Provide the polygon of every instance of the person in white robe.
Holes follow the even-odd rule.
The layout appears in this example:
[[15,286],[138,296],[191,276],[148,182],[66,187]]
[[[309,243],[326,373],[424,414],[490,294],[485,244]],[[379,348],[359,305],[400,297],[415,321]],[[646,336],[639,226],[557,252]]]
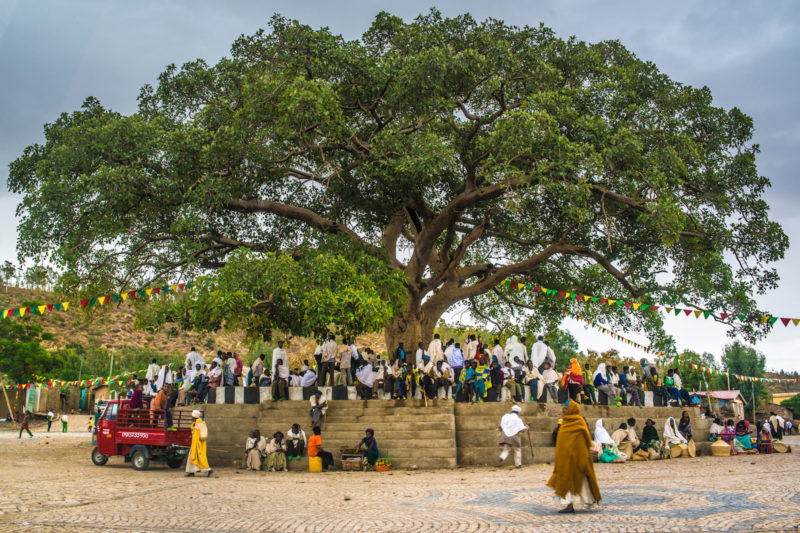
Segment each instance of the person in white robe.
[[521,432],[529,430],[529,426],[525,424],[519,415],[521,411],[521,406],[515,405],[511,407],[511,412],[506,414],[502,417],[498,428],[501,432],[499,441],[499,445],[503,448],[499,457],[499,462],[498,466],[502,465],[509,455],[512,447],[514,451],[514,460],[516,468],[521,468],[522,461],[521,436]]

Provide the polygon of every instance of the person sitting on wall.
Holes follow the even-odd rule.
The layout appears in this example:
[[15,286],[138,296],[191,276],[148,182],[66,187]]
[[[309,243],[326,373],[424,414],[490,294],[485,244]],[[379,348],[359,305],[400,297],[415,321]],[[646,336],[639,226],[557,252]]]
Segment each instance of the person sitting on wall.
[[372,399],[373,395],[373,388],[375,380],[372,365],[368,363],[365,359],[361,358],[355,361],[356,367],[356,377],[357,379],[356,390],[360,398],[364,400]]
[[558,403],[558,383],[560,378],[557,372],[553,369],[552,369],[549,361],[545,361],[543,364],[544,368],[542,375],[543,381],[548,394],[552,399],[554,403]]
[[310,400],[311,407],[309,414],[311,418],[312,426],[318,426],[322,417],[326,414],[328,406],[327,401],[320,390],[316,390]]
[[222,374],[222,370],[217,362],[216,357],[212,362],[209,370],[208,377],[209,378],[208,385],[211,388],[215,388],[221,386]]
[[294,423],[286,436],[287,458],[290,462],[293,459],[300,460],[307,445],[307,440],[305,432],[301,428],[299,424]]

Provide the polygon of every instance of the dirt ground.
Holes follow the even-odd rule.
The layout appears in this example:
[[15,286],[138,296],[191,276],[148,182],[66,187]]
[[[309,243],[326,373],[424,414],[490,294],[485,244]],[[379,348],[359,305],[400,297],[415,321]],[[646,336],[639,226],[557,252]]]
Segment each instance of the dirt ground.
[[312,474],[305,472],[274,473],[250,472],[228,468],[215,469],[211,478],[185,478],[183,469],[171,470],[159,463],[140,473],[117,457],[101,468],[90,463],[91,437],[76,419],[74,432],[48,434],[34,427],[35,438],[17,439],[17,433],[0,430],[0,531],[94,532],[99,531],[220,531],[352,531],[563,531],[566,527],[573,531],[796,531],[800,522],[800,437],[791,437],[798,453],[595,465],[603,496],[600,506],[568,516],[556,514],[561,507],[545,484],[552,471],[552,465],[531,465],[519,470],[480,468],[435,471],[343,472]]

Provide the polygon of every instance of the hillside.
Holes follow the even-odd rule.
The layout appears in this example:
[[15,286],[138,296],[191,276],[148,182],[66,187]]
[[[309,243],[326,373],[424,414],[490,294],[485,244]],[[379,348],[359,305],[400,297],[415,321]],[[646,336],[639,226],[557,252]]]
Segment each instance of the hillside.
[[[242,354],[248,354],[251,348],[271,353],[272,344],[259,343],[255,346],[244,342],[244,334],[237,332],[198,333],[166,329],[155,333],[134,329],[135,307],[127,303],[110,303],[100,309],[96,307],[87,312],[76,303],[72,303],[68,312],[53,312],[43,316],[37,315],[21,319],[41,324],[45,331],[53,335],[53,341],[44,344],[47,349],[62,349],[69,343],[104,346],[111,348],[127,346],[147,349],[164,354],[186,353],[192,346],[203,352],[213,349],[231,350],[231,346],[239,341],[243,343],[235,350]],[[61,301],[58,296],[46,291],[3,286],[0,290],[0,309],[21,306],[27,302],[50,303]],[[316,345],[315,340],[298,337],[287,339],[287,349],[292,367],[299,367],[303,359],[311,359]],[[385,352],[385,346],[382,334],[368,334],[357,339],[357,347],[370,346],[377,352]],[[276,335],[273,342],[285,337]],[[245,356],[245,361],[249,363],[252,359]]]

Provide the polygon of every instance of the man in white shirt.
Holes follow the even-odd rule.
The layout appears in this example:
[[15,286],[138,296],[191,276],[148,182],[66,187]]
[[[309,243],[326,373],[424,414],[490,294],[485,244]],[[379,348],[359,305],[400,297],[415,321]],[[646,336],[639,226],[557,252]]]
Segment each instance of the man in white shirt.
[[303,373],[300,385],[302,387],[308,387],[314,385],[317,379],[317,376],[313,369],[309,368]]
[[418,367],[422,360],[422,359],[425,354],[425,352],[423,346],[423,342],[419,342],[418,345],[418,349],[416,350],[415,357],[415,363]]
[[288,365],[280,358],[273,361],[272,401],[289,399],[288,387],[290,374]]
[[265,354],[261,354],[260,356],[256,358],[251,367],[252,381],[258,388],[264,369]]
[[185,368],[188,372],[195,369],[197,363],[201,363],[204,367],[205,363],[203,356],[200,353],[196,352],[195,347],[192,347],[189,353],[186,354]]
[[475,358],[477,354],[478,343],[476,336],[473,334],[469,336],[465,347],[464,354],[466,360],[471,360]]
[[361,399],[366,400],[372,399],[373,395],[373,388],[375,380],[375,376],[371,365],[363,360],[356,370],[356,375],[358,382],[356,389]]
[[[343,385],[348,386],[353,385],[353,376],[352,378],[351,368],[354,361],[353,357],[354,353],[354,347],[346,339],[345,342],[346,346],[340,356],[339,369],[341,376]],[[356,350],[354,354],[358,354]]]
[[544,370],[542,374],[545,387],[554,403],[558,403],[558,386],[559,376],[557,372],[551,368],[549,362],[544,362]]
[[436,383],[437,397],[438,395],[438,389],[442,386],[445,390],[445,399],[451,398],[452,394],[452,385],[454,378],[454,374],[448,363],[442,361],[437,362],[434,370],[436,377]]
[[422,356],[422,358],[417,365],[417,370],[419,379],[419,383],[423,392],[427,398],[436,398],[436,388],[434,379],[435,373],[433,372],[434,366],[429,356],[427,354]]
[[277,361],[280,360],[288,367],[288,357],[286,352],[284,348],[284,341],[278,341],[277,347],[273,349],[272,358],[271,373],[273,377],[276,376]]
[[336,358],[338,349],[334,335],[330,335],[328,339],[322,344],[322,349],[320,366],[318,374],[318,386],[325,386],[328,380],[327,386],[333,386],[334,380],[334,371]]
[[442,348],[442,344],[439,333],[435,334],[433,339],[430,343],[428,349],[428,354],[431,358],[432,363],[435,365],[440,361],[444,361],[444,353]]
[[157,377],[160,367],[157,363],[155,358],[153,358],[151,364],[148,366],[145,379],[151,383],[155,381]]
[[543,372],[544,368],[543,365],[547,356],[547,345],[543,341],[543,336],[539,335],[536,342],[531,349],[531,360],[536,368]]
[[317,390],[310,399],[311,410],[310,414],[311,418],[312,427],[318,426],[322,417],[326,414],[328,406],[327,401],[320,390]]
[[543,341],[547,348],[547,353],[545,357],[545,361],[549,361],[551,368],[556,368],[556,356],[553,349],[550,346],[548,341]]
[[173,375],[171,370],[168,365],[164,365],[160,367],[156,380],[156,391],[161,390],[165,384],[173,384]]
[[492,356],[497,358],[498,364],[501,368],[505,367],[506,359],[503,348],[500,344],[499,339],[494,339],[494,346],[492,352]]

